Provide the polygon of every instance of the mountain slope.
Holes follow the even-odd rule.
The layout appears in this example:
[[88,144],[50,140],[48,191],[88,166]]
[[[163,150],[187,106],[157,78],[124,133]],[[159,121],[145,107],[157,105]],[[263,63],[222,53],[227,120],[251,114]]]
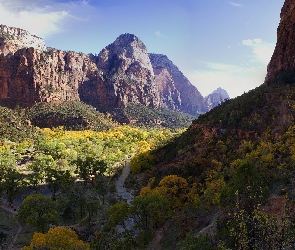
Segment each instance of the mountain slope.
[[[293,163],[294,152],[295,90],[295,85],[273,85],[269,86],[263,85],[237,98],[226,101],[207,113],[196,119],[186,132],[165,146],[152,152],[149,158],[153,159],[152,168],[144,173],[147,187],[152,177],[154,189],[161,188],[161,184],[165,178],[176,175],[187,180],[189,189],[186,193],[195,192],[198,200],[197,205],[193,205],[192,201],[187,200],[183,208],[165,224],[168,229],[166,236],[162,239],[161,248],[166,249],[174,249],[183,237],[179,232],[188,232],[192,230],[196,235],[210,224],[215,219],[209,242],[223,241],[230,249],[235,249],[233,244],[240,244],[238,238],[234,238],[229,232],[237,223],[230,215],[244,211],[251,213],[262,206],[271,211],[271,197],[279,197],[283,194],[294,199],[292,184],[294,172]],[[177,223],[176,217],[181,217],[185,222],[181,228]],[[194,212],[189,213],[186,206],[190,207]],[[239,210],[237,210],[237,198],[239,202]],[[257,235],[255,240],[262,239]],[[201,215],[196,219],[195,214]],[[143,188],[141,192],[147,192]],[[172,230],[178,228],[177,232]],[[212,247],[217,247],[213,243]]]
[[205,107],[204,99],[196,87],[192,85],[189,81],[177,67],[169,60],[167,56],[159,54],[149,54],[150,59],[152,64],[155,76],[155,81],[159,89],[160,96],[162,107],[168,108],[174,110],[179,110],[193,115],[197,115],[203,113],[207,111],[207,107]]

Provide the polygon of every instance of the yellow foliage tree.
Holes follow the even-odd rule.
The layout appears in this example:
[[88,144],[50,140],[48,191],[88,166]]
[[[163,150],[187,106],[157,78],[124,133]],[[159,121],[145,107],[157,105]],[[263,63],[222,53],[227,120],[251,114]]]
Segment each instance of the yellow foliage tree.
[[29,246],[22,248],[22,250],[33,250],[44,249],[44,248],[52,250],[61,250],[59,249],[70,250],[74,249],[77,250],[90,250],[90,244],[86,243],[81,240],[79,240],[77,234],[72,230],[68,228],[60,227],[56,227],[54,228],[50,228],[48,232],[46,234],[40,233],[34,233],[33,237]]
[[171,205],[177,207],[184,205],[186,201],[188,190],[189,192],[188,184],[185,178],[177,176],[178,175],[167,175],[169,176],[165,176],[160,182],[159,185],[158,190],[160,194],[167,198]]

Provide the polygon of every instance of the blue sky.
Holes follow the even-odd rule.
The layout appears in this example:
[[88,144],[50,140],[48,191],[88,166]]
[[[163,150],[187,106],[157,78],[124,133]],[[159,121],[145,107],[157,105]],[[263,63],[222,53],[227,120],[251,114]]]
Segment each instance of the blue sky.
[[276,41],[276,32],[280,17],[280,11],[285,0],[151,0],[0,0],[0,23],[10,26],[23,28],[36,35],[44,38],[47,46],[63,50],[71,50],[79,52],[98,54],[103,48],[114,41],[122,33],[133,33],[142,40],[150,53],[166,54],[199,90],[204,97],[219,87],[226,89],[231,97],[238,96],[262,84],[266,73],[266,68],[274,49]]

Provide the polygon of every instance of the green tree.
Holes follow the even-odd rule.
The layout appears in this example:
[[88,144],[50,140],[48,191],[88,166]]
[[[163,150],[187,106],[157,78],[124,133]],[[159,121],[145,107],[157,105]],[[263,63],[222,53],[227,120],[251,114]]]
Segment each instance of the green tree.
[[295,236],[294,215],[290,214],[290,210],[287,208],[284,215],[280,218],[265,212],[257,204],[257,208],[249,213],[240,207],[238,202],[237,207],[230,215],[231,216],[227,223],[229,231],[229,238],[233,239],[234,244],[234,249],[241,250],[263,249],[268,250],[272,250],[287,249],[294,244]]
[[153,234],[156,228],[169,217],[170,213],[170,209],[169,204],[166,198],[159,196],[161,195],[147,194],[149,195],[135,197],[132,203],[130,210],[134,217],[136,222],[136,228],[142,232],[143,240],[143,244],[146,245]]
[[14,199],[22,187],[24,183],[23,181],[24,179],[24,175],[18,172],[18,170],[14,167],[9,167],[11,168],[7,168],[4,173],[4,180],[2,184],[2,187],[6,194],[7,199],[10,205],[11,204],[12,204]]
[[[131,225],[129,224],[130,220],[131,217],[132,219],[131,209],[127,203],[128,202],[120,202],[122,203],[117,203],[113,205],[109,208],[107,212],[109,220],[108,221],[108,227],[111,227],[115,229],[116,235],[115,237],[118,239],[115,244],[123,246],[125,250],[125,246],[129,246],[129,250],[135,247],[136,246],[136,242],[134,240],[134,226],[131,222]],[[123,228],[118,230],[118,226],[120,226]]]
[[86,186],[88,180],[90,180],[92,176],[93,177],[97,177],[100,175],[104,174],[107,168],[107,163],[106,165],[105,161],[99,160],[96,159],[91,156],[86,156],[85,158],[83,157],[78,157],[76,161],[73,162],[76,164],[77,168],[75,172],[76,173],[78,174],[80,178],[84,180]]
[[257,204],[261,204],[268,198],[269,194],[269,190],[271,186],[271,181],[267,179],[266,170],[261,166],[257,167],[252,161],[246,160],[237,160],[232,164],[234,168],[233,170],[234,172],[228,184],[228,187],[223,190],[220,197],[222,205],[226,206],[229,204],[235,204],[235,201],[238,199],[240,206],[248,212],[253,211],[256,207]]
[[40,232],[45,232],[48,228],[50,224],[56,224],[58,221],[58,214],[56,208],[56,203],[49,198],[44,196],[40,194],[31,194],[25,198],[19,209],[17,216],[16,216],[19,221],[24,222],[29,225],[36,230]]
[[39,184],[43,182],[46,175],[45,171],[48,169],[54,168],[56,167],[56,163],[52,156],[50,155],[41,154],[37,154],[34,158],[34,160],[30,166],[29,167],[29,168],[32,172],[28,177],[29,184],[33,186],[34,189],[36,189]]
[[5,146],[1,146],[3,147],[0,147],[0,193],[1,193],[5,190],[5,186],[4,185],[7,177],[7,173],[11,167],[12,168],[16,163],[16,160],[9,147]]
[[56,168],[58,167],[52,168],[48,167],[45,169],[45,173],[46,175],[45,180],[49,187],[51,191],[52,196],[52,200],[56,200],[56,193],[61,189],[67,186],[69,183],[71,179],[71,175],[69,170],[64,170]]
[[195,235],[191,230],[186,236],[186,237],[182,242],[178,244],[179,248],[179,250],[194,250],[198,249],[203,250],[212,250],[212,246],[211,241],[209,235]]

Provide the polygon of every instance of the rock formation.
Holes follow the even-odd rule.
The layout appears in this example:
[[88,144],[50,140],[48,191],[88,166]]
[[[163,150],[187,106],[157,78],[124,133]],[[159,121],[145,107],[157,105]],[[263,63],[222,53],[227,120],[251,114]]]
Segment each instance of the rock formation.
[[266,85],[275,82],[295,83],[295,33],[294,29],[295,23],[295,0],[286,0],[283,7],[281,11],[280,19],[280,23],[277,32],[277,41],[275,49],[270,62],[267,68],[267,73],[265,81]]
[[0,25],[0,51],[5,55],[9,53],[15,54],[14,53],[19,49],[32,47],[40,51],[45,51],[46,47],[45,43],[43,39],[36,36],[32,35],[28,32],[24,30],[19,28],[9,27],[5,25]]
[[230,99],[229,95],[228,95],[227,91],[221,88],[217,88],[217,89],[212,92],[212,93],[205,97],[205,102],[208,110],[210,110],[215,107],[219,105],[223,102],[228,99]]
[[16,103],[22,106],[30,106],[37,102],[59,102],[67,100],[80,100],[79,90],[83,81],[86,81],[95,74],[96,65],[92,62],[88,56],[72,52],[67,53],[59,50],[52,49],[42,52],[32,48],[24,48],[20,49],[13,54],[0,54],[0,99],[8,103]]
[[96,107],[101,111],[111,111],[116,108],[123,107],[128,103],[142,104],[154,108],[166,108],[196,115],[203,113],[208,110],[202,96],[199,92],[170,60],[165,55],[148,54],[146,47],[136,36],[129,34],[124,34],[120,36],[111,44],[104,48],[97,56],[73,52],[66,52],[46,47],[44,42],[41,38],[31,35],[25,30],[0,25],[0,103],[7,105],[31,106],[38,102],[83,101]]
[[179,110],[183,112],[195,115],[206,112],[207,111],[205,105],[203,96],[200,93],[195,86],[192,85],[189,81],[183,74],[165,55],[157,54],[149,54],[150,59],[152,64],[155,76],[155,82],[159,89],[161,104],[161,106],[170,109],[175,110]]
[[98,71],[102,78],[92,82],[84,83],[82,95],[82,99],[87,102],[99,107],[102,110],[111,110],[117,107],[124,106],[129,102],[141,104],[154,108],[158,108],[160,104],[158,90],[154,80],[154,75],[152,66],[148,56],[147,50],[144,44],[135,36],[131,34],[123,34],[116,39],[115,42],[109,45],[99,53],[98,57],[95,59]]

